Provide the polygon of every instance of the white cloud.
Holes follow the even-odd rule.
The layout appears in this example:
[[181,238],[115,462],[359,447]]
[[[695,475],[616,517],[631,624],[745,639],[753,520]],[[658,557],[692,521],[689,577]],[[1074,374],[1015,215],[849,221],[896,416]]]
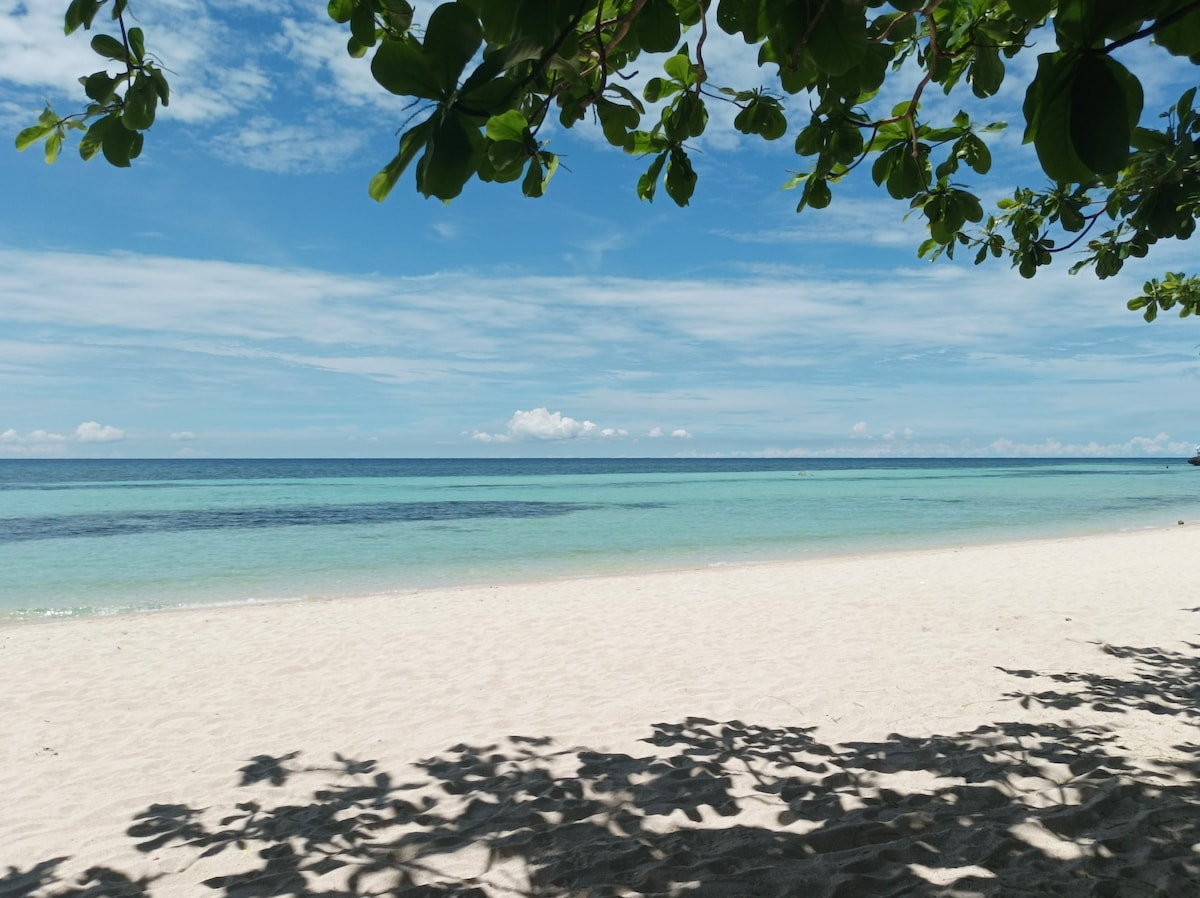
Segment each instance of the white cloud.
[[504,443],[510,441],[510,436],[503,434],[492,434],[481,431],[475,431],[470,434],[470,438],[479,442],[486,443]]
[[806,446],[787,448],[772,446],[762,450],[721,453],[717,456],[764,458],[842,458],[846,457],[895,458],[1114,458],[1147,457],[1179,458],[1193,455],[1193,444],[1173,439],[1165,432],[1152,437],[1134,437],[1121,442],[1105,443],[1094,442],[1082,443],[1064,442],[1050,436],[1038,442],[1020,442],[1002,437],[985,444],[971,441],[883,444],[878,442],[865,447],[860,443],[840,443],[817,448]]
[[1096,442],[1081,444],[1063,443],[1051,436],[1038,443],[1022,443],[1003,438],[996,440],[984,449],[987,453],[1005,457],[1113,457],[1176,456],[1191,455],[1194,449],[1193,444],[1173,439],[1166,433],[1160,433],[1153,437],[1134,437],[1122,443],[1101,444]]
[[588,420],[581,421],[557,412],[550,413],[544,406],[527,411],[516,410],[507,424],[506,432],[502,434],[491,434],[475,430],[471,435],[472,439],[482,442],[547,441],[558,441],[599,438],[604,439],[625,438],[630,434],[625,428],[602,428]]
[[865,421],[860,421],[851,428],[852,435],[856,438],[870,438],[871,436]]
[[0,79],[22,85],[41,87],[54,87],[67,91],[78,91],[77,77],[100,68],[100,60],[81,37],[63,38],[64,5],[44,0],[29,3],[4,0],[0,4]]
[[74,439],[79,442],[86,443],[104,443],[121,441],[125,439],[125,431],[109,425],[102,425],[94,421],[79,424],[74,433]]
[[[161,116],[195,124],[229,116],[270,95],[270,78],[253,60],[256,51],[253,33],[231,29],[212,15],[204,4],[167,1],[137,6],[137,24],[145,29],[148,51],[165,69],[171,85],[171,104],[161,110]],[[85,101],[77,78],[105,68],[105,63],[89,48],[90,37],[95,32],[113,33],[115,26],[105,9],[98,17],[92,32],[81,30],[70,36],[62,35],[64,4],[42,0],[27,2],[0,1],[0,81],[52,93],[55,102],[67,97],[82,106]],[[108,62],[109,71],[116,71],[116,63]]]
[[[645,440],[667,439],[680,423],[704,423],[702,450],[801,445],[805,439],[836,441],[851,454],[915,445],[907,426],[930,443],[964,437],[983,447],[1001,435],[1035,445],[1052,425],[1064,443],[1120,442],[1127,433],[1186,432],[1185,415],[1159,384],[1194,383],[1200,376],[1191,321],[1166,318],[1150,327],[1123,308],[1129,279],[1081,284],[1052,269],[1027,283],[1003,268],[978,276],[960,266],[897,268],[881,273],[806,268],[672,279],[545,276],[484,270],[416,276],[349,275],[311,269],[125,253],[103,255],[0,248],[0,394],[8,396],[74,395],[79,401],[75,421],[108,414],[88,369],[122,358],[141,371],[152,370],[165,403],[208,384],[299,395],[315,384],[421,405],[447,394],[460,397],[439,438],[499,442],[568,439],[622,440],[622,425]],[[546,438],[532,420],[471,432],[514,395],[538,396],[548,383],[561,385],[554,399],[589,411],[591,420],[564,417]],[[104,383],[104,389],[148,389],[141,375]],[[12,424],[38,413],[8,406]],[[86,277],[90,302],[78,303],[78,283]],[[125,423],[142,433],[155,428],[149,420]]]
[[176,441],[190,441],[196,439],[196,433],[189,431],[182,431],[180,432],[174,432],[170,434],[170,439]]
[[527,412],[519,410],[514,413],[508,424],[508,433],[515,440],[563,440],[598,436],[600,431],[597,425],[590,421],[580,421],[557,412],[551,413],[544,406]]
[[348,28],[332,22],[321,7],[321,11],[309,10],[305,20],[286,18],[279,23],[280,32],[273,47],[288,58],[287,66],[291,72],[300,73],[312,80],[311,89],[316,97],[343,106],[372,107],[380,111],[397,111],[406,104],[407,100],[388,93],[372,77],[369,58],[351,58],[346,50]]
[[65,454],[68,438],[64,435],[39,429],[23,434],[12,428],[0,432],[0,454],[26,456],[60,456]]
[[780,245],[797,247],[817,243],[843,244],[850,238],[857,244],[890,247],[916,247],[927,235],[923,221],[919,216],[905,217],[899,213],[894,202],[882,197],[859,198],[835,194],[835,202],[825,209],[784,220],[777,227],[763,226],[752,230],[716,229],[713,234],[741,243]]
[[213,149],[219,158],[232,160],[252,169],[290,174],[332,170],[361,147],[365,139],[363,134],[320,123],[306,124],[285,123],[270,117],[257,117],[248,121],[236,131],[225,134],[213,141]]
[[23,435],[11,428],[0,434],[0,443],[14,444],[38,442],[65,442],[67,438],[63,435],[46,431],[42,429],[38,429]]
[[[517,410],[508,422],[504,433],[492,433],[476,430],[470,434],[471,439],[486,443],[502,443],[527,441],[562,441],[582,439],[616,440],[630,438],[630,430],[620,427],[601,427],[590,420],[580,420],[555,412],[551,413],[544,406],[529,411]],[[670,436],[679,439],[691,439],[691,434],[682,428],[671,431]],[[664,436],[664,429],[656,426],[647,433],[652,439]]]

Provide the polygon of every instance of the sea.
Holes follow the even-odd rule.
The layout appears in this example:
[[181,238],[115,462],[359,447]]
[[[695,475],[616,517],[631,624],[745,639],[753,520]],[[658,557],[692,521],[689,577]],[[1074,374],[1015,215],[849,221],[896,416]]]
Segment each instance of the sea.
[[1200,471],[1179,459],[846,459],[506,459],[0,460],[0,625],[65,618],[374,594],[392,595],[398,602],[420,589],[733,565],[1114,532],[1200,523]]

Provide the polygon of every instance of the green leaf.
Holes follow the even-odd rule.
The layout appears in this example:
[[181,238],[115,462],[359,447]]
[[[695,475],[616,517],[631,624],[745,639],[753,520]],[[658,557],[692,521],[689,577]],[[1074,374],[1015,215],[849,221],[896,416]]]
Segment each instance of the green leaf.
[[442,4],[435,8],[429,19],[422,48],[430,69],[440,86],[448,93],[456,87],[462,71],[479,49],[483,39],[482,29],[477,14],[464,2],[451,2]]
[[15,146],[18,151],[23,151],[36,142],[54,130],[54,125],[37,124],[26,128],[19,132],[15,140]]
[[362,2],[358,4],[354,9],[350,19],[350,27],[353,40],[360,46],[364,48],[374,46],[376,42],[376,24],[374,12],[369,3]]
[[503,183],[515,180],[520,178],[525,167],[532,154],[528,150],[525,144],[507,140],[497,142],[493,142],[489,145],[486,156],[488,161],[492,166],[493,180]]
[[80,157],[85,161],[91,160],[101,148],[105,136],[110,128],[114,126],[119,127],[119,116],[114,113],[95,122],[88,128],[87,132],[81,139],[79,146]]
[[485,133],[487,137],[494,141],[513,141],[524,144],[529,125],[523,114],[516,110],[510,110],[499,115],[493,116],[487,121]]
[[91,47],[96,53],[104,57],[124,62],[127,58],[125,47],[121,42],[109,35],[103,34],[97,34],[92,38]]
[[614,146],[624,147],[629,130],[636,128],[640,121],[640,117],[634,108],[614,103],[603,98],[599,98],[594,104],[594,108],[606,138]]
[[681,148],[673,148],[670,152],[670,156],[666,170],[665,185],[668,194],[675,203],[681,207],[687,206],[694,191],[697,178],[687,155]]
[[733,35],[740,33],[745,33],[745,43],[756,43],[761,36],[761,32],[757,28],[757,15],[759,4],[756,0],[719,0],[716,17],[716,21],[719,27],[728,34]]
[[780,186],[780,190],[792,190],[804,184],[812,174],[811,172],[799,172],[794,174]]
[[957,153],[970,168],[980,175],[987,174],[991,167],[992,157],[987,144],[975,134],[967,133],[959,142]]
[[758,97],[750,102],[735,118],[734,123],[736,128],[743,133],[752,133],[761,135],[765,140],[775,140],[783,136],[787,129],[787,122],[779,102],[769,97]]
[[1117,172],[1129,162],[1131,135],[1142,110],[1141,84],[1118,62],[1109,56],[1088,53],[1081,58],[1075,70],[1070,90],[1070,134],[1075,153],[1091,171],[1104,175]]
[[[1045,53],[1038,57],[1038,71],[1027,91],[1024,107],[1027,124],[1024,142],[1033,142],[1040,162],[1045,173],[1056,181],[1070,183],[1088,182],[1093,176],[1093,172],[1078,156],[1072,134],[1072,100],[1075,94],[1075,76],[1080,57],[1077,53]],[[1080,90],[1087,89],[1081,83]]]
[[391,192],[402,173],[404,167],[400,162],[400,157],[396,156],[370,180],[368,187],[368,195],[377,202],[383,202]]
[[355,9],[355,0],[329,0],[327,7],[327,11],[330,18],[334,21],[340,24],[344,24],[350,21]]
[[56,160],[60,152],[63,139],[65,132],[62,128],[58,128],[46,138],[45,153],[45,160],[47,164],[53,164]]
[[413,6],[406,0],[378,0],[378,6],[382,8],[383,16],[387,26],[399,35],[405,33],[411,28],[414,12]]
[[434,115],[434,122],[424,154],[416,166],[417,189],[426,197],[433,196],[446,202],[460,194],[466,182],[476,170],[483,139],[476,128],[464,117],[456,113],[440,111]]
[[558,167],[558,157],[552,153],[542,152],[535,155],[530,161],[528,170],[522,184],[522,192],[526,197],[539,198],[544,195],[547,186]]
[[967,71],[967,78],[972,87],[972,91],[976,97],[985,98],[996,94],[1004,79],[1005,67],[1000,57],[999,48],[991,45],[976,45],[975,56]]
[[530,160],[527,172],[522,183],[522,193],[527,197],[534,198],[538,198],[542,196],[542,175],[540,161],[536,156]]
[[828,150],[829,156],[837,163],[848,166],[861,156],[864,150],[864,138],[862,132],[856,127],[850,124],[843,124],[833,130],[829,137]]
[[671,0],[677,12],[680,24],[685,27],[689,27],[700,22],[703,16],[703,8],[697,0]]
[[1035,22],[1043,19],[1049,14],[1053,6],[1053,0],[1009,0],[1009,6],[1016,15],[1024,19]]
[[140,131],[150,128],[154,122],[158,96],[152,80],[144,74],[140,74],[127,91],[121,119],[123,126],[132,131]]
[[896,141],[879,155],[872,167],[872,177],[877,185],[885,185],[889,195],[896,199],[905,199],[915,197],[925,186],[924,170],[928,167],[927,158],[927,150],[922,153],[919,160],[913,157],[910,143],[903,141]]
[[477,11],[489,43],[507,44],[516,38],[521,31],[519,26],[522,12],[522,5],[508,0],[468,0]]
[[142,135],[123,127],[109,127],[104,130],[101,148],[105,159],[114,166],[123,168],[130,167],[132,158],[136,158],[140,149],[137,139]]
[[506,110],[518,97],[521,84],[515,77],[507,75],[489,80],[475,78],[474,74],[460,87],[460,96],[464,104],[487,113],[496,114]]
[[685,88],[695,85],[696,70],[686,54],[681,53],[669,57],[664,63],[663,67],[666,74]]
[[921,162],[912,155],[911,151],[907,150],[898,154],[895,164],[887,179],[886,188],[889,194],[895,199],[911,198],[921,191],[925,186]]
[[648,81],[643,91],[643,97],[647,102],[654,103],[663,98],[668,97],[682,90],[682,85],[674,81],[670,81],[656,77]]
[[648,0],[639,13],[634,24],[635,32],[638,42],[644,51],[655,53],[672,51],[678,44],[681,36],[679,16],[669,0]]
[[661,152],[667,148],[667,141],[660,135],[652,132],[640,131],[632,131],[627,135],[624,147],[625,152],[632,155],[643,155],[653,152]]
[[831,204],[832,194],[828,181],[823,178],[813,178],[806,183],[798,211],[805,206],[815,209],[822,209],[827,207]]
[[144,42],[144,35],[142,29],[138,27],[129,28],[128,35],[128,39],[131,51],[135,62],[140,63],[144,60],[145,53]]
[[387,197],[402,174],[418,153],[425,146],[432,127],[432,118],[412,127],[401,136],[398,153],[389,164],[372,178],[368,188],[369,195],[378,202],[382,202]]
[[835,1],[821,5],[823,12],[812,27],[807,47],[820,71],[835,75],[845,73],[857,66],[866,56],[868,44],[865,11],[862,5]]
[[64,34],[69,35],[81,26],[83,21],[81,7],[81,0],[72,0],[67,9],[64,19]]
[[81,26],[90,29],[95,17],[105,0],[75,0],[69,5],[64,22],[64,32],[69,35]]
[[116,81],[105,71],[99,71],[87,77],[84,82],[85,94],[90,98],[102,104],[106,103],[112,98],[115,91]]
[[645,106],[635,93],[619,84],[609,84],[605,92],[616,94],[620,98],[626,101],[639,115],[644,114],[645,110]]
[[401,96],[410,96],[433,100],[442,99],[443,87],[436,73],[430,66],[418,43],[408,35],[398,39],[385,39],[380,42],[371,63],[371,72],[376,81],[388,91]]
[[159,69],[148,65],[144,68],[145,73],[149,76],[157,94],[164,107],[169,105],[170,92],[168,83],[165,77]]
[[668,139],[676,143],[681,142],[691,137],[696,137],[703,133],[707,124],[708,116],[704,101],[695,93],[689,91],[679,96],[671,108],[664,111],[663,122]]
[[637,194],[640,200],[653,201],[659,179],[663,166],[667,159],[668,153],[664,151],[657,155],[645,173],[640,176],[637,186]]

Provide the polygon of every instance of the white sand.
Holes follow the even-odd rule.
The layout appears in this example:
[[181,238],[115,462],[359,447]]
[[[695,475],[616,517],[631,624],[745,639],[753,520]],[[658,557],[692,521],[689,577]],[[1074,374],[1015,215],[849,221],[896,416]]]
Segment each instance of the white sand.
[[[347,600],[134,616],[0,628],[0,895],[155,895],[309,894],[354,887],[336,894],[490,895],[1200,895],[1200,650],[1190,645],[1200,627],[1200,528],[1186,527],[1101,537]],[[177,806],[151,823],[141,816],[152,805]],[[237,805],[253,801],[262,809],[248,821]],[[456,762],[418,768],[422,758]]]

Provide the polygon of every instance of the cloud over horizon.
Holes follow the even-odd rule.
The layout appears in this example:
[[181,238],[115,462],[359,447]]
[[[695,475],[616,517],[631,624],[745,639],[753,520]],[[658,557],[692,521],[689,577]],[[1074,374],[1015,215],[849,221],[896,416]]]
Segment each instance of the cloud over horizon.
[[32,456],[49,456],[66,455],[68,443],[92,444],[124,441],[126,434],[122,429],[92,421],[80,423],[70,435],[39,428],[22,433],[12,427],[0,432],[0,454]]
[[628,430],[613,428],[602,428],[588,420],[581,421],[557,412],[550,413],[544,406],[527,411],[519,410],[514,412],[504,433],[492,434],[476,430],[471,435],[472,439],[481,442],[558,441],[581,439],[608,439],[628,436]]

